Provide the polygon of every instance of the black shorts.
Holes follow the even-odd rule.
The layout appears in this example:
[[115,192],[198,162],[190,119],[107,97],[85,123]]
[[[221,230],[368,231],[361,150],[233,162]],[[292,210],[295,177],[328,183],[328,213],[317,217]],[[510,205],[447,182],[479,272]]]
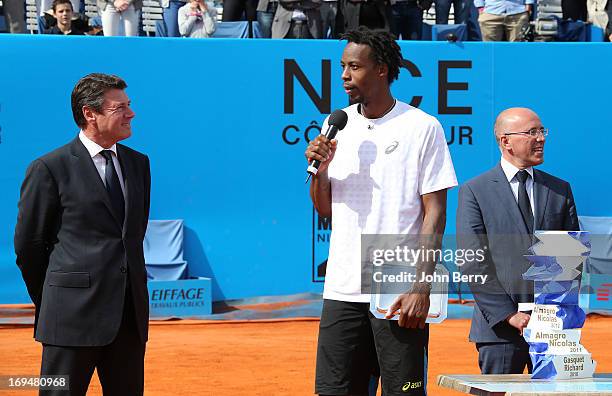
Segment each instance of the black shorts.
[[383,396],[405,395],[426,396],[428,329],[412,329],[400,328],[395,320],[376,319],[369,311],[369,304],[328,300],[324,300],[319,331],[317,354],[315,393],[322,395],[368,395],[368,390],[372,383],[376,384],[379,375],[381,379]]

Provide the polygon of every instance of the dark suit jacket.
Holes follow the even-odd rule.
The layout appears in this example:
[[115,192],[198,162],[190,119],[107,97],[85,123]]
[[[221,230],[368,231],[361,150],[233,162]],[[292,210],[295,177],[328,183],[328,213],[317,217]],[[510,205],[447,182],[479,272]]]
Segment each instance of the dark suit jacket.
[[[460,267],[463,274],[485,274],[489,277],[485,285],[470,284],[476,303],[470,333],[470,340],[474,342],[511,342],[520,339],[520,333],[505,321],[510,314],[517,311],[519,302],[533,302],[533,282],[522,281],[522,275],[530,266],[529,262],[523,257],[532,243],[509,183],[499,163],[496,167],[467,182],[460,188],[456,223],[458,247],[475,249],[487,245],[485,260],[481,262],[471,261]],[[535,230],[579,230],[579,224],[573,197],[569,183],[544,172],[534,169],[534,186]]]
[[123,227],[118,221],[103,183],[88,151],[78,137],[70,143],[36,160],[29,166],[22,186],[18,217],[14,239],[17,262],[36,310],[35,338],[42,343],[63,346],[102,346],[111,343],[117,334],[121,322],[126,289],[131,291],[138,331],[143,343],[148,339],[148,297],[143,249],[143,241],[148,221],[150,189],[149,157],[117,143],[117,154],[125,182],[126,194],[126,212]]

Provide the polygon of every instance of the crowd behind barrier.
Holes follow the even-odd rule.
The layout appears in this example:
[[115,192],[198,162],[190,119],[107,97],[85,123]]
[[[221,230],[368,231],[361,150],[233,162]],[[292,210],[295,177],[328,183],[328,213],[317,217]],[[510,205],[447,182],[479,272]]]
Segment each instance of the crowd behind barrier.
[[[495,41],[610,41],[612,37],[612,0],[522,0],[518,2],[507,0],[213,0],[34,0],[1,0],[0,31],[15,33],[37,33],[77,35],[189,37],[195,38],[224,37],[326,39],[337,39],[343,32],[362,26],[387,30],[402,40]],[[62,18],[72,22],[61,23]]]

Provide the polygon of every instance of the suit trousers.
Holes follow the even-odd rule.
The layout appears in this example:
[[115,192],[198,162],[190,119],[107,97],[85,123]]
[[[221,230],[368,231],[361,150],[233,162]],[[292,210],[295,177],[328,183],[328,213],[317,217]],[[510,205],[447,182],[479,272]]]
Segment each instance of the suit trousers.
[[484,12],[479,15],[479,22],[482,34],[483,41],[518,41],[522,29],[529,21],[529,13],[525,11],[526,12],[510,15],[495,15]]
[[338,38],[336,26],[336,20],[338,9],[338,1],[327,1],[325,0],[321,2],[320,10],[322,21],[323,26],[322,33],[323,38],[329,38],[334,39]]
[[449,17],[451,5],[453,6],[454,20],[455,24],[463,23],[467,23],[469,15],[471,3],[474,1],[468,0],[439,0],[435,2],[435,12],[436,24],[448,24]]
[[41,376],[50,375],[67,375],[70,391],[60,390],[41,390],[39,396],[82,396],[86,394],[94,369],[97,369],[98,375],[104,395],[129,396],[143,395],[144,385],[144,365],[145,345],[140,338],[136,324],[131,291],[127,288],[122,321],[117,336],[109,345],[97,347],[72,347],[43,344]]
[[223,22],[232,21],[240,21],[244,20],[251,21],[255,21],[257,18],[257,0],[225,0],[223,3],[223,11],[222,20]]
[[588,17],[588,13],[587,9],[586,0],[562,0],[561,4],[562,12],[563,19],[570,19],[577,20],[586,21]]
[[522,339],[515,342],[499,343],[477,343],[476,346],[479,355],[478,360],[479,365],[482,374],[522,374],[526,365],[528,368],[528,372],[532,373],[532,363],[529,354],[529,345]]
[[423,24],[423,10],[417,5],[416,1],[400,1],[402,2],[397,2],[391,6],[392,17],[391,20],[391,31],[399,40],[400,36],[402,40],[421,40]]

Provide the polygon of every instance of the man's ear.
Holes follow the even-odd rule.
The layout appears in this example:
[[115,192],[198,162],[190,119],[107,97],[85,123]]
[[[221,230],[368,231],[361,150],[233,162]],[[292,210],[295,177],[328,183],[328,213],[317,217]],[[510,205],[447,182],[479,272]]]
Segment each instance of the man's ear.
[[379,77],[385,77],[385,79],[388,75],[389,70],[388,69],[388,65],[383,63],[382,62],[379,66],[378,71]]
[[508,151],[512,148],[511,147],[509,143],[509,139],[508,136],[504,135],[501,135],[500,138],[500,147]]
[[82,109],[83,115],[88,124],[93,124],[96,122],[97,114],[91,107],[87,106],[83,106]]

